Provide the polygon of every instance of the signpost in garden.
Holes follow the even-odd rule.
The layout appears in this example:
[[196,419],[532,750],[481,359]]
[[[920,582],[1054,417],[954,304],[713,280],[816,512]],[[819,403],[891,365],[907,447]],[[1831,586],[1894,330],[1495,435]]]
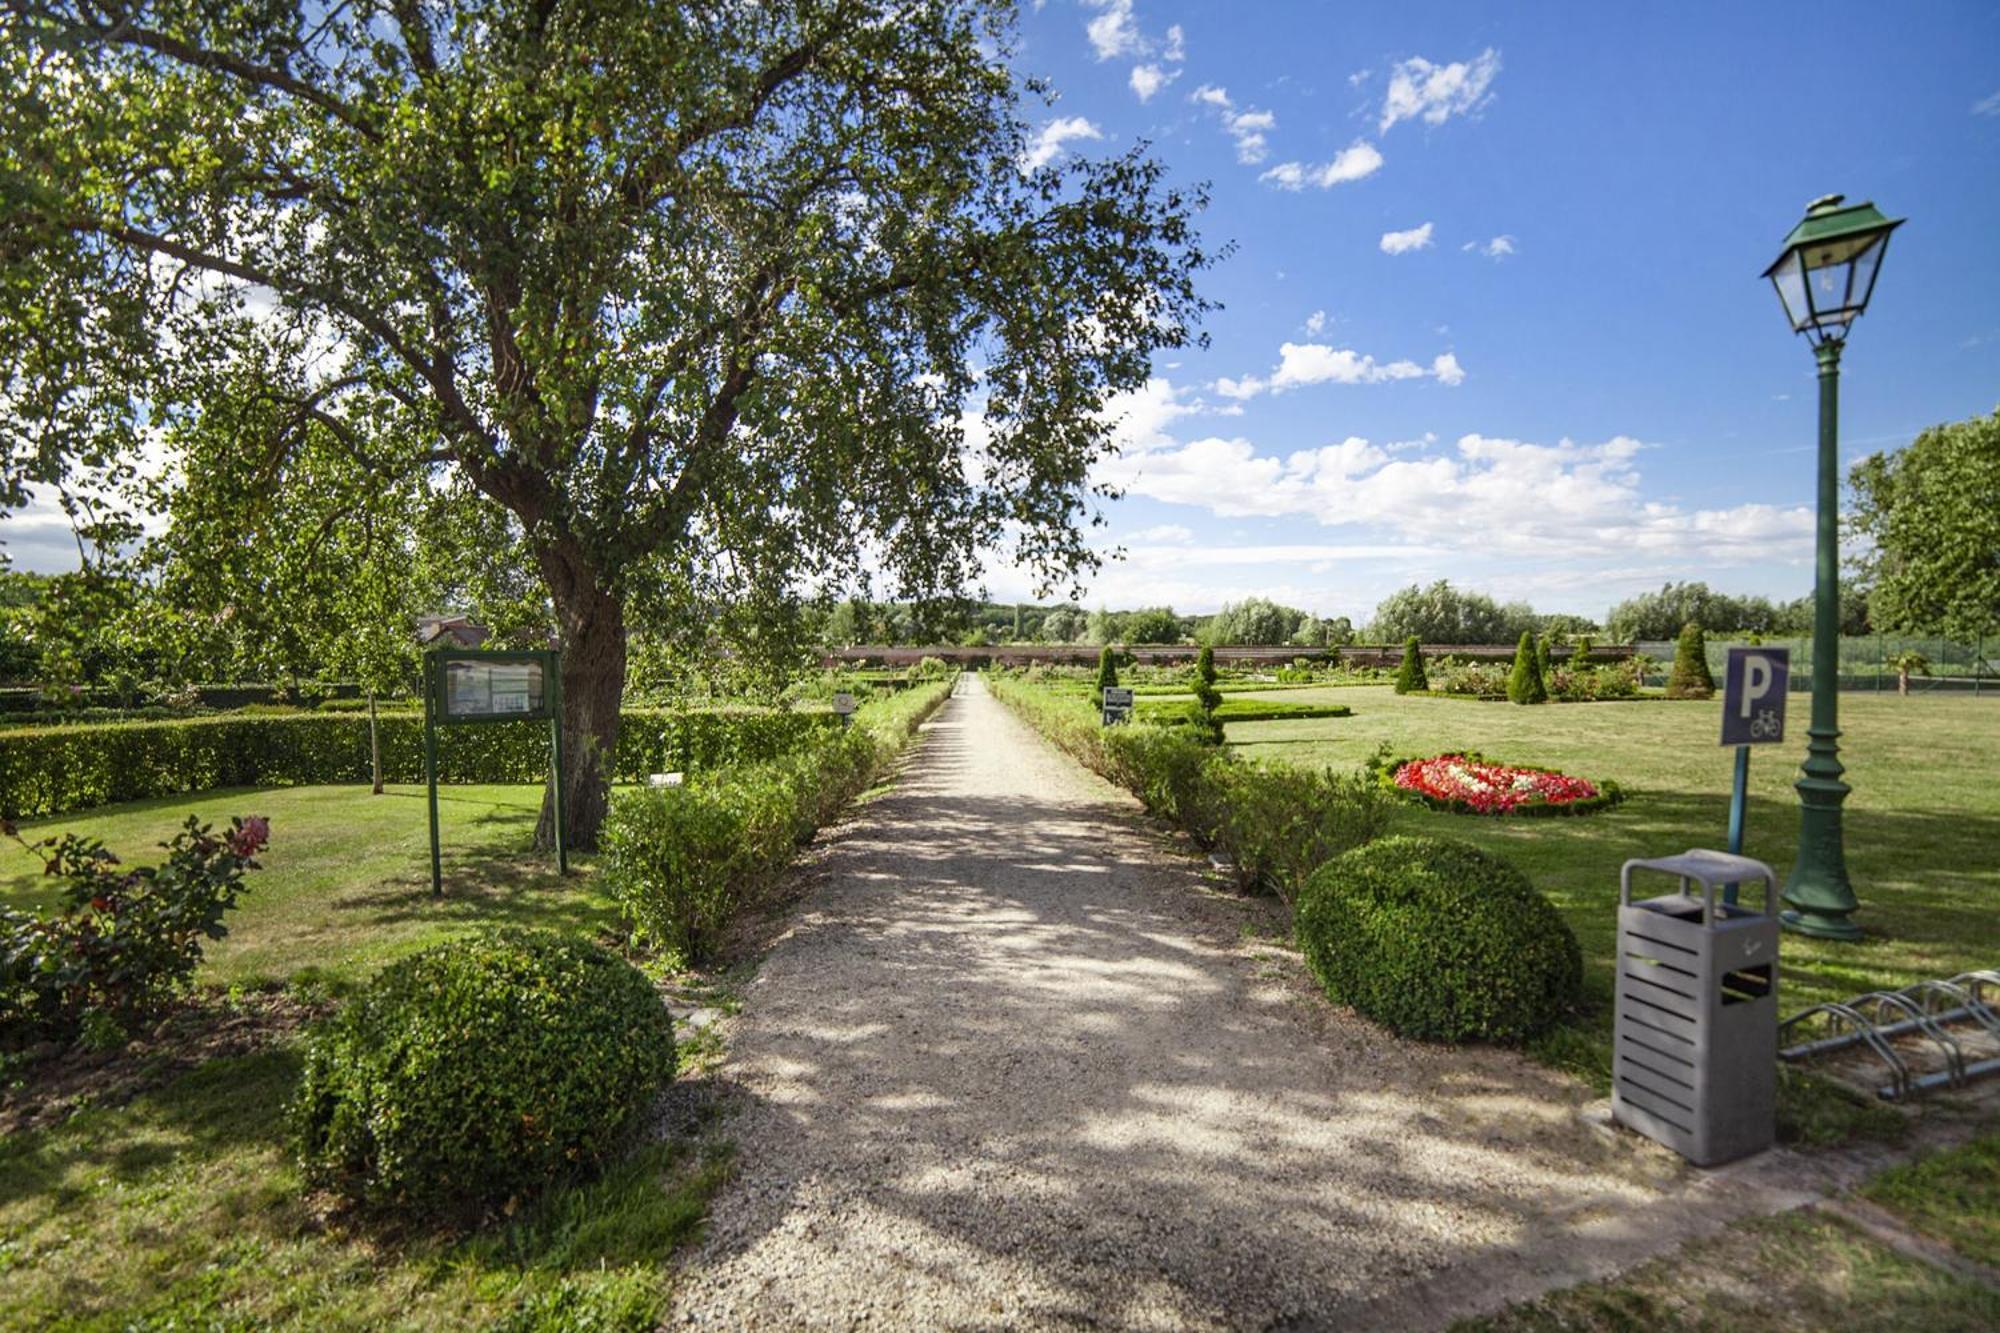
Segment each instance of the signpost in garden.
[[843,691],[835,693],[832,697],[832,709],[840,717],[843,728],[850,726],[852,717],[858,706],[856,696],[850,692]]
[[424,655],[425,755],[433,894],[442,897],[441,855],[438,802],[437,726],[535,721],[548,723],[551,744],[555,843],[559,873],[567,874],[567,836],[563,782],[564,758],[560,725],[561,711],[560,654],[554,650],[437,649]]
[[1131,721],[1134,709],[1134,691],[1129,687],[1106,686],[1102,692],[1102,723],[1107,726]]
[[[1783,741],[1787,693],[1789,686],[1789,649],[1772,648],[1730,648],[1727,655],[1721,744],[1736,746],[1733,792],[1729,816],[1728,851],[1739,856],[1743,847],[1750,751],[1753,745],[1778,743]],[[1724,903],[1735,904],[1737,886],[1733,883],[1724,886]]]

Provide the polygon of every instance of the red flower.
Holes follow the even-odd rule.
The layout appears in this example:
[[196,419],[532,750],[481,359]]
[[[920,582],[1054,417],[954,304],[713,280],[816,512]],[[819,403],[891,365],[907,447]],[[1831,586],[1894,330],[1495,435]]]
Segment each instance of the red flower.
[[229,836],[229,845],[232,852],[241,857],[255,856],[269,842],[269,820],[262,816],[251,816],[242,820]]
[[1600,793],[1595,785],[1585,780],[1554,772],[1478,761],[1458,753],[1407,762],[1399,767],[1391,778],[1395,786],[1483,814],[1503,814],[1530,805],[1565,805],[1594,798]]

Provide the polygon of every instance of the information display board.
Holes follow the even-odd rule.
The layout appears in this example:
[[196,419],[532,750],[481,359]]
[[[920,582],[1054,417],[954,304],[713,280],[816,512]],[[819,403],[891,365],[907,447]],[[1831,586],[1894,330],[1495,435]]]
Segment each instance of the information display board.
[[1134,691],[1128,687],[1105,687],[1102,692],[1102,702],[1103,724],[1107,726],[1131,721],[1134,709]]
[[557,651],[518,651],[439,648],[424,657],[425,765],[429,807],[433,895],[442,896],[442,867],[437,793],[439,756],[436,729],[442,725],[540,722],[549,728],[556,850],[559,872],[567,874],[567,841],[560,661]]
[[547,666],[539,656],[495,656],[487,659],[449,658],[442,661],[441,720],[447,722],[490,720],[545,720],[553,711]]

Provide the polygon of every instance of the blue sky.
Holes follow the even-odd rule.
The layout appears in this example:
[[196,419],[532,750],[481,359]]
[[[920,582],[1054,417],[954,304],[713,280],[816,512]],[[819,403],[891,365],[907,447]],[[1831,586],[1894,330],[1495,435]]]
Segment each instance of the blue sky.
[[[1672,578],[1786,598],[1809,591],[1816,398],[1810,347],[1790,333],[1762,271],[1810,198],[1836,190],[1907,217],[1843,367],[1843,445],[1848,456],[1907,442],[1919,428],[2000,406],[2000,5],[1365,5],[1049,0],[1024,13],[1018,68],[1050,78],[1060,99],[1033,119],[1050,152],[1110,152],[1145,138],[1179,178],[1212,182],[1205,236],[1238,248],[1204,283],[1219,301],[1210,349],[1161,358],[1150,391],[1121,404],[1127,456],[1104,474],[1129,492],[1110,509],[1109,537],[1131,553],[1092,584],[1085,601],[1203,611],[1252,593],[1360,620],[1389,590],[1438,577],[1547,609],[1600,615],[1614,600]],[[1027,581],[1001,568],[989,580],[997,597],[1027,596]]]
[[[1815,403],[1812,359],[1759,275],[1811,197],[1838,190],[1910,219],[1892,245],[1874,303],[1851,339],[1843,379],[1843,441],[1849,458],[2000,405],[2000,4],[1379,5],[1121,0],[1024,0],[1018,69],[1051,79],[1059,100],[1029,112],[1042,153],[1116,152],[1143,138],[1181,180],[1211,182],[1205,237],[1237,247],[1203,282],[1225,307],[1210,319],[1211,347],[1160,358],[1151,386],[1117,405],[1125,456],[1102,474],[1128,491],[1110,510],[1106,541],[1129,552],[1088,586],[1085,603],[1205,611],[1254,593],[1359,621],[1394,588],[1439,578],[1546,609],[1600,615],[1615,600],[1670,579],[1702,579],[1728,591],[1790,597],[1809,590]],[[66,524],[40,504],[0,528],[21,568],[73,565]],[[989,592],[1008,601],[1030,596],[1029,580],[1005,567],[989,570]]]

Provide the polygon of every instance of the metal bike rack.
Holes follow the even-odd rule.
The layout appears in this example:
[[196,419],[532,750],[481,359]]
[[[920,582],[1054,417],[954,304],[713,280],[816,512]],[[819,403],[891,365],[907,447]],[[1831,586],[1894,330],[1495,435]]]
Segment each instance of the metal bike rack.
[[[1975,1080],[2000,1073],[2000,1014],[1989,1001],[1989,994],[2000,997],[2000,972],[1984,969],[1963,973],[1946,980],[1924,980],[1899,990],[1870,992],[1842,1001],[1815,1005],[1781,1021],[1779,1059],[1791,1063],[1862,1049],[1872,1054],[1888,1078],[1874,1089],[1881,1099],[1903,1101],[1938,1089],[1962,1087]],[[1914,1068],[1912,1058],[1921,1053],[1931,1058]],[[1973,1058],[1968,1058],[1967,1045],[1973,1045]]]

